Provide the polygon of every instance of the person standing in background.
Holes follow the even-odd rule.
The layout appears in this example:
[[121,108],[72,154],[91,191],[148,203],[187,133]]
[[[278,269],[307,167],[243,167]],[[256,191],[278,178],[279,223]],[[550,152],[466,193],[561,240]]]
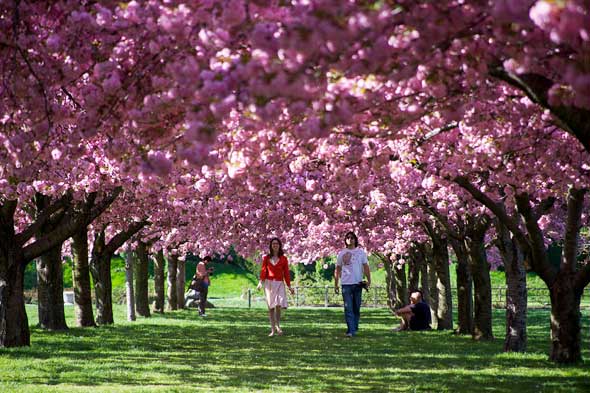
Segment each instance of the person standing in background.
[[[345,234],[345,242],[346,248],[339,252],[337,257],[336,268],[334,273],[335,285],[335,292],[339,293],[339,280],[342,286],[342,293],[344,304],[344,311],[347,328],[345,336],[351,338],[357,334],[360,317],[360,310],[362,299],[362,290],[364,286],[367,290],[371,283],[371,275],[366,252],[359,247],[357,235],[351,231]],[[366,284],[362,282],[363,274],[367,279]]]

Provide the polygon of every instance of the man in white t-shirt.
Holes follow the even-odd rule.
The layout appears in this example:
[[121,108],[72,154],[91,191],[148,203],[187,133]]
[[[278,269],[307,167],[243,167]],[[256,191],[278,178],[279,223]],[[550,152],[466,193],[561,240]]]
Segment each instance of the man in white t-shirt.
[[346,232],[345,239],[346,248],[339,252],[337,257],[336,268],[334,275],[335,281],[335,292],[339,293],[339,281],[341,282],[342,288],[342,294],[344,302],[344,310],[347,327],[346,337],[353,337],[357,333],[360,316],[360,308],[362,300],[362,289],[361,282],[363,278],[363,273],[367,280],[367,284],[366,288],[370,287],[371,279],[370,270],[366,253],[362,248],[358,247],[358,239],[354,232]]

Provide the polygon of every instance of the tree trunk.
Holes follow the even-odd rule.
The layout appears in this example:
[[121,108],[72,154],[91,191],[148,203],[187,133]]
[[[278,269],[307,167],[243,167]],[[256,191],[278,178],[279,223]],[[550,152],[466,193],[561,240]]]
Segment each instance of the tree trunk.
[[90,274],[88,259],[88,243],[87,228],[85,227],[75,233],[72,238],[73,268],[74,301],[76,326],[83,327],[91,327],[96,326],[94,320],[92,304]]
[[407,262],[408,266],[408,295],[418,290],[420,285],[420,270],[423,263],[423,257],[420,252],[416,247],[412,247],[410,253],[410,257]]
[[457,298],[458,304],[457,308],[458,316],[458,328],[454,331],[458,334],[467,334],[471,335],[473,332],[473,313],[472,286],[473,284],[471,274],[469,270],[467,252],[462,241],[454,239],[451,239],[451,243],[457,259],[456,272],[456,278]]
[[107,324],[113,324],[112,295],[111,270],[111,259],[115,251],[119,248],[129,239],[146,225],[146,221],[132,222],[126,229],[118,233],[106,244],[105,241],[105,229],[98,232],[95,236],[90,267],[94,282],[97,307],[97,323],[102,325]]
[[[14,230],[14,216],[17,204],[15,200],[0,200],[0,269],[0,347],[24,346],[30,344],[30,335],[24,301],[24,270],[27,263],[57,247],[70,237],[83,225],[85,226],[109,206],[120,192],[122,188],[117,188],[99,203],[95,205],[96,193],[89,194],[85,200],[76,206],[71,204],[71,195],[67,193],[57,200],[47,205],[43,205],[43,196],[39,194],[35,202],[38,208],[35,221],[17,235]],[[51,224],[52,230],[39,235],[46,224]],[[59,296],[63,301],[63,291]],[[36,240],[30,242],[34,235]],[[79,208],[78,214],[75,209]]]
[[138,241],[136,250],[137,254],[136,265],[136,308],[138,316],[150,317],[148,290],[148,260],[147,246],[144,242]]
[[125,260],[126,261],[125,266],[126,301],[127,307],[127,315],[128,321],[136,321],[135,304],[134,288],[133,285],[134,279],[133,275],[134,265],[134,257],[133,252],[131,246],[129,245],[126,251]]
[[396,296],[398,303],[398,309],[408,304],[409,300],[407,287],[407,283],[405,271],[405,263],[403,264],[395,263],[393,268],[394,274],[396,292]]
[[[432,299],[430,294],[429,275],[428,260],[425,258],[423,258],[421,264],[419,267],[420,273],[420,289],[422,292],[424,299],[430,304]],[[424,253],[421,254],[425,257]]]
[[97,312],[96,322],[100,325],[114,324],[112,305],[112,296],[111,267],[111,254],[105,251],[105,233],[102,231],[96,234],[90,264],[90,269],[94,282],[95,296]]
[[575,277],[575,273],[569,273],[559,272],[556,279],[550,287],[551,309],[551,349],[550,360],[563,364],[571,364],[581,361],[581,326],[580,303],[582,291],[574,288]]
[[527,317],[527,298],[526,275],[524,264],[523,252],[514,238],[510,236],[508,229],[503,224],[497,223],[498,241],[498,248],[502,257],[505,270],[505,275],[507,291],[506,296],[506,331],[504,345],[504,352],[522,352],[526,351],[527,341],[527,333],[526,329]]
[[177,262],[177,273],[176,277],[177,285],[177,301],[178,309],[184,309],[184,303],[185,283],[186,279],[185,274],[185,261],[179,259]]
[[164,312],[165,297],[164,284],[164,269],[165,261],[164,257],[163,250],[160,250],[156,255],[154,261],[154,279],[155,299],[155,303],[154,312],[160,313]]
[[452,304],[452,294],[451,290],[449,266],[448,245],[447,239],[437,234],[433,238],[433,261],[436,278],[436,290],[438,295],[437,308],[436,312],[437,316],[437,330],[442,330],[453,329]]
[[473,338],[476,340],[489,340],[493,339],[492,322],[492,302],[491,291],[490,266],[486,258],[483,239],[483,234],[480,236],[474,236],[465,242],[469,257],[470,267],[472,274],[474,286],[474,319]]
[[61,251],[62,245],[60,244],[42,255],[37,261],[37,268],[38,286],[37,290],[38,296],[38,309],[39,327],[49,330],[55,331],[68,330],[65,319],[63,295],[63,273],[61,255]]
[[169,310],[176,310],[178,306],[177,299],[177,281],[176,277],[177,271],[177,263],[178,257],[175,255],[169,255],[168,260],[167,282],[168,286],[168,306]]
[[438,319],[439,297],[437,283],[437,277],[433,261],[431,260],[427,266],[428,288],[428,292],[429,296],[428,298],[428,303],[431,309],[431,318],[433,322],[435,322],[438,327]]
[[386,275],[385,277],[386,281],[387,303],[389,308],[394,313],[399,307],[397,306],[398,302],[396,296],[395,283],[393,269],[393,264],[389,255],[381,257],[381,259],[384,264],[385,271]]
[[[30,346],[30,334],[23,293],[24,287],[24,274],[25,266],[18,257],[18,253],[10,252],[1,256],[0,265],[1,268],[0,273],[0,348],[9,347]],[[7,250],[2,246],[2,251]]]

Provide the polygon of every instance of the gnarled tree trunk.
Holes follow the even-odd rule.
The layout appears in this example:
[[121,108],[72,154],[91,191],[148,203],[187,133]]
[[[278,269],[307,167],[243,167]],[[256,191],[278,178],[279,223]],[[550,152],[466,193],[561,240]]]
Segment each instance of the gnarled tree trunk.
[[[24,301],[24,270],[27,263],[57,247],[74,234],[80,227],[86,226],[110,205],[120,192],[120,187],[105,195],[99,203],[95,203],[98,193],[89,193],[84,200],[76,204],[72,204],[71,194],[67,193],[60,198],[43,207],[41,211],[37,212],[34,222],[19,233],[15,235],[14,216],[17,204],[16,200],[8,200],[0,201],[0,255],[0,347],[24,346],[30,344],[30,335]],[[45,227],[48,223],[52,224],[50,230]],[[63,293],[59,296],[63,300]],[[36,240],[31,241],[34,235]]]
[[0,272],[0,348],[5,347],[17,347],[30,345],[30,334],[25,306],[23,289],[24,289],[24,265],[18,255],[18,250],[10,250],[9,243],[2,246],[2,254],[0,257],[0,265],[2,269]]
[[184,304],[185,300],[184,298],[186,277],[185,276],[185,261],[179,259],[177,262],[177,273],[176,277],[177,283],[177,304],[179,309],[184,309]]
[[38,310],[39,326],[44,329],[56,331],[64,330],[68,329],[65,319],[63,295],[63,273],[61,255],[61,243],[47,252],[37,259],[37,277],[38,285],[37,289],[38,297]]
[[156,254],[154,260],[154,278],[155,300],[154,312],[160,313],[164,312],[165,297],[164,282],[164,269],[165,261],[164,257],[163,250],[159,250]]
[[468,256],[463,242],[456,239],[451,239],[451,243],[457,259],[456,274],[457,299],[458,303],[457,309],[458,315],[458,328],[454,331],[458,334],[473,334],[473,297],[472,286],[473,284],[471,274],[469,268]]
[[396,295],[394,274],[393,271],[393,264],[391,259],[389,255],[381,255],[380,259],[383,262],[386,275],[385,278],[386,282],[387,302],[389,309],[394,313],[399,307]]
[[492,322],[492,308],[490,270],[490,266],[486,258],[483,240],[483,237],[466,241],[466,245],[469,255],[470,268],[472,273],[474,286],[474,319],[473,338],[476,340],[489,340],[493,339]]
[[87,227],[79,229],[72,237],[73,271],[74,301],[76,325],[80,327],[91,327],[96,326],[94,320],[92,304],[90,277],[90,271],[88,259],[88,242]]
[[135,321],[136,319],[135,305],[134,282],[134,261],[135,257],[133,253],[132,247],[129,245],[126,252],[125,259],[125,275],[126,293],[127,315],[128,321]]
[[104,230],[97,233],[95,237],[90,264],[90,269],[94,283],[95,297],[97,312],[96,323],[100,325],[114,324],[112,304],[111,260],[112,254],[106,251],[105,238]]
[[527,332],[526,328],[527,318],[527,297],[526,274],[523,257],[523,253],[520,247],[504,225],[497,223],[498,240],[497,242],[505,269],[505,275],[507,291],[506,296],[506,329],[504,347],[504,352],[522,352],[526,351],[527,339]]
[[406,275],[405,268],[405,263],[403,264],[397,263],[397,260],[393,268],[394,274],[396,293],[396,297],[400,305],[399,307],[403,307],[409,303]]
[[436,313],[437,318],[437,330],[442,330],[453,329],[452,304],[452,293],[451,288],[449,266],[448,243],[446,238],[437,233],[432,236],[433,244],[433,264],[436,280],[436,288],[438,297]]
[[177,271],[177,266],[178,256],[174,255],[169,255],[168,258],[167,283],[168,285],[168,306],[169,310],[175,310],[178,308],[177,297],[177,281],[176,277]]
[[[38,314],[39,322],[38,326],[44,329],[59,331],[68,329],[65,319],[63,296],[63,274],[61,254],[62,242],[47,250],[36,262],[37,272]],[[42,236],[50,233],[54,231],[64,217],[63,211],[55,214],[48,218],[44,224],[39,227],[38,236]],[[39,217],[51,204],[51,198],[37,193],[35,197],[36,216]]]
[[408,295],[420,289],[420,272],[421,266],[424,262],[423,260],[423,256],[420,251],[416,246],[412,246],[410,250],[409,259],[407,262],[408,266]]
[[146,242],[138,241],[136,249],[137,256],[136,261],[136,308],[138,316],[151,317],[149,306],[148,289],[148,262],[149,262]]
[[551,348],[550,359],[555,362],[565,364],[581,362],[581,326],[580,303],[582,291],[575,288],[575,274],[571,273],[559,272],[555,280],[550,288],[551,310]]
[[90,267],[94,283],[97,308],[97,323],[101,325],[113,324],[112,295],[111,268],[111,259],[116,250],[147,224],[147,220],[130,223],[126,230],[122,231],[117,234],[107,243],[105,243],[105,227],[96,234],[91,258]]

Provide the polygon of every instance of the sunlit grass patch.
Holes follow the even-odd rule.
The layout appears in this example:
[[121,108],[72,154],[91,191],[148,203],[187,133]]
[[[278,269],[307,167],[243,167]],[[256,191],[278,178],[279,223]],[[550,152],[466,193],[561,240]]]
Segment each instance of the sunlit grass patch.
[[[266,310],[262,308],[217,308],[209,311],[209,318],[199,319],[194,309],[171,312],[127,323],[122,306],[115,309],[116,325],[89,329],[72,327],[66,332],[46,332],[32,326],[32,347],[0,350],[0,392],[76,392],[80,391],[167,392],[211,391],[228,392],[268,391],[289,392],[314,391],[353,392],[465,392],[482,391],[505,392],[582,392],[590,390],[590,374],[587,363],[571,367],[558,367],[547,360],[549,341],[548,311],[531,310],[529,321],[529,352],[522,354],[502,352],[503,312],[496,309],[494,316],[496,341],[476,343],[470,337],[454,335],[447,331],[409,332],[394,333],[390,329],[399,322],[385,309],[363,309],[359,334],[353,339],[346,339],[341,308],[291,308],[285,311],[283,325],[285,336],[268,338],[268,322]],[[29,307],[30,322],[36,323],[36,308]],[[589,358],[588,341],[585,337],[582,351],[585,358]],[[73,326],[72,307],[66,309],[69,325]]]

